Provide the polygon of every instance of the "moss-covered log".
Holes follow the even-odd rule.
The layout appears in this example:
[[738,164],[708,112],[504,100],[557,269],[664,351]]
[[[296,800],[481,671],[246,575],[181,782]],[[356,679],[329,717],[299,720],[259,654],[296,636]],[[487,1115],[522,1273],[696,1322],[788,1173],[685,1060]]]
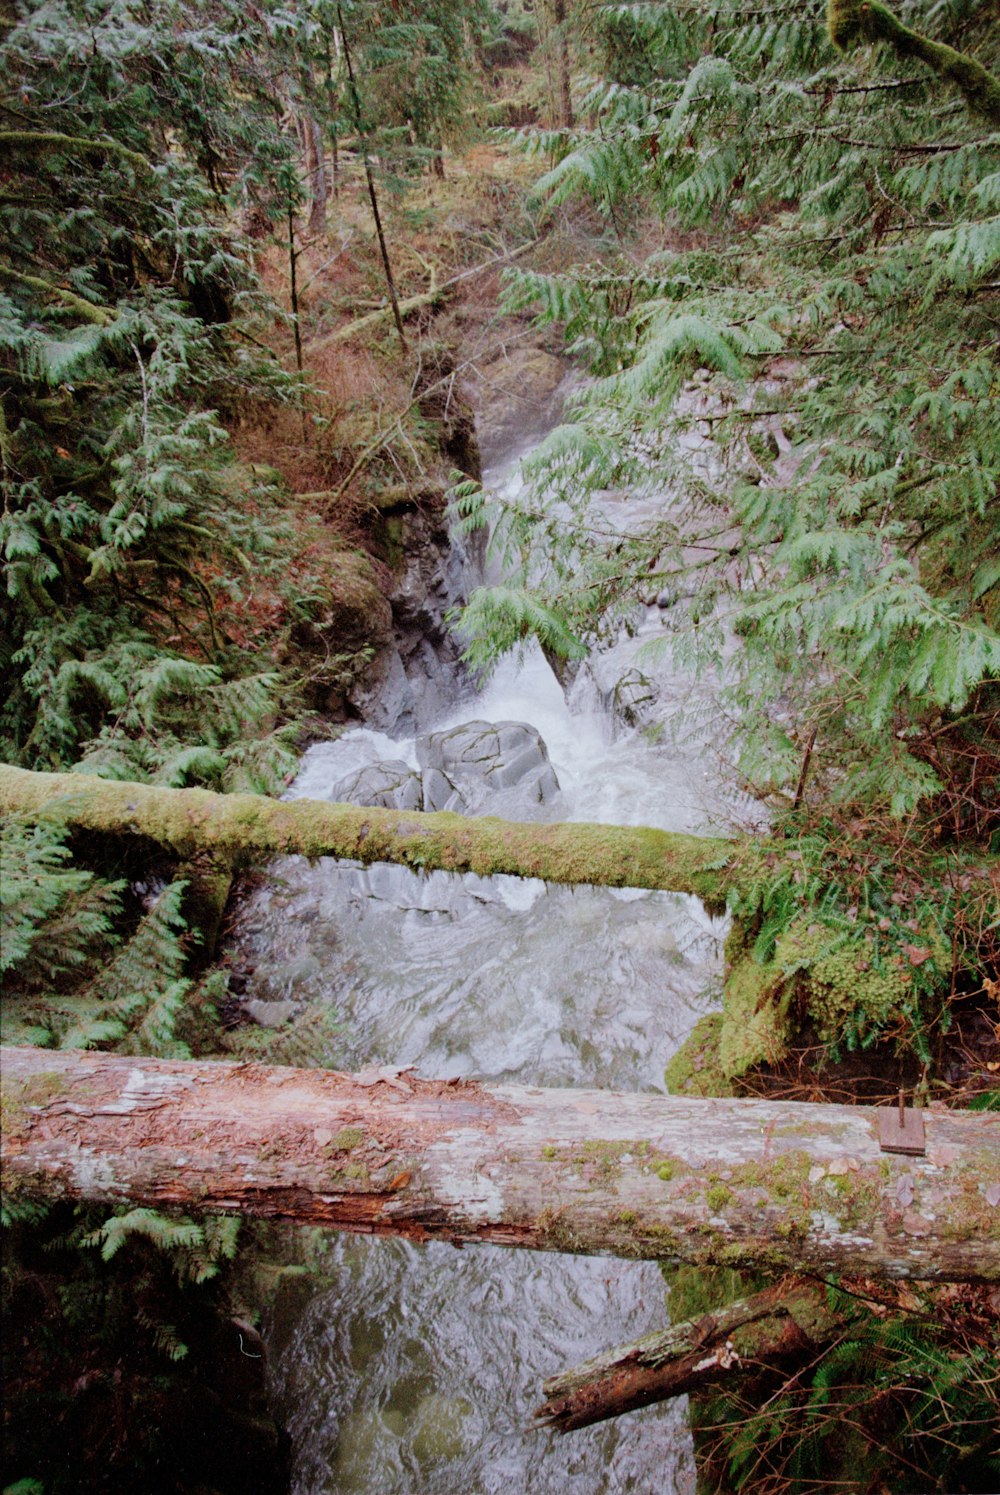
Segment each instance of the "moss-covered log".
[[828,1307],[824,1285],[798,1282],[773,1286],[749,1298],[735,1302],[697,1320],[675,1324],[626,1346],[611,1350],[544,1382],[545,1402],[535,1414],[538,1423],[566,1433],[675,1396],[700,1392],[762,1366],[776,1367],[815,1352],[844,1328],[844,1319]]
[[0,813],[52,816],[75,829],[147,839],[185,862],[200,856],[237,872],[278,855],[328,856],[397,863],[416,869],[535,877],[558,883],[585,883],[695,893],[711,901],[722,899],[734,878],[736,843],[646,828],[583,824],[519,823],[447,813],[406,812],[306,800],[283,802],[248,794],[225,795],[199,789],[180,789],[106,780],[76,773],[46,774],[0,765]]
[[2,1056],[3,1180],[6,1201],[78,1199],[244,1214],[360,1232],[736,1267],[941,1280],[998,1280],[1000,1268],[1000,1114],[926,1111],[927,1155],[911,1158],[881,1154],[875,1112],[868,1108],[539,1089],[421,1080],[393,1068],[352,1075],[251,1064],[162,1061],[74,1051],[4,1048]]

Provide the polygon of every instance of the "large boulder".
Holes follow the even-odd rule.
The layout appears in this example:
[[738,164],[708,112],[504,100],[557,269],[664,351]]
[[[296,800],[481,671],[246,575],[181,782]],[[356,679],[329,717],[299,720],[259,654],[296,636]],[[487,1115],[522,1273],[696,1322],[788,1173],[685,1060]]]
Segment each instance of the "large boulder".
[[550,763],[545,743],[536,729],[525,723],[472,721],[448,730],[425,735],[417,740],[417,757],[423,776],[425,809],[453,809],[473,814],[495,793],[516,787],[520,796],[530,804],[547,803],[559,790],[559,782]]
[[421,777],[403,760],[383,760],[360,768],[334,785],[331,798],[335,802],[403,810],[419,810],[425,807]]

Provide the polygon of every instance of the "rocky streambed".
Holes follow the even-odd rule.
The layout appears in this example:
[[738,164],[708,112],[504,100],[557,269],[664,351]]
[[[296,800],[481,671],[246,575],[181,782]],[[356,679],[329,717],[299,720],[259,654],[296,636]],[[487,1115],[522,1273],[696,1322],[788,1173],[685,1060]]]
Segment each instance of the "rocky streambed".
[[[723,926],[689,896],[583,887],[555,888],[534,880],[415,873],[401,868],[286,859],[240,908],[231,949],[252,1015],[280,1030],[320,1011],[331,1020],[313,1032],[311,1060],[346,1068],[411,1063],[425,1076],[507,1079],[544,1085],[660,1089],[664,1067],[701,1016],[718,1004]],[[273,1388],[293,1440],[296,1494],[526,1491],[596,1495],[629,1490],[693,1491],[693,1458],[683,1405],[662,1406],[563,1440],[526,1428],[542,1379],[567,1364],[651,1330],[665,1321],[664,1285],[655,1265],[331,1237],[315,1249],[331,1286],[273,1320]],[[503,663],[479,692],[459,672],[446,705],[437,663],[425,691],[412,664],[394,701],[392,681],[372,724],[309,749],[290,794],[406,809],[446,809],[523,820],[586,820],[698,831],[713,829],[732,811],[706,737],[677,735],[673,725],[704,687],[635,653],[663,624],[654,604],[619,643],[578,672],[568,696],[537,649]],[[514,464],[488,475],[493,483],[518,482]]]

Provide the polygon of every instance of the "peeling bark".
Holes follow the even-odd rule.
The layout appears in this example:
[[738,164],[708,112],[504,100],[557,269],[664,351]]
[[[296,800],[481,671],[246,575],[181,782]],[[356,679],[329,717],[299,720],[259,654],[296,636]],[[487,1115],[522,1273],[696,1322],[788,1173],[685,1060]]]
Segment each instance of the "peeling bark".
[[693,893],[720,902],[736,876],[726,864],[738,843],[646,828],[582,824],[518,823],[446,813],[405,812],[305,800],[282,802],[255,795],[225,795],[199,789],[179,789],[107,780],[76,773],[47,774],[0,765],[0,813],[50,816],[75,829],[152,840],[183,862],[200,855],[236,872],[278,855],[329,856],[399,863],[415,869],[538,877],[553,882],[637,887]]
[[427,1081],[390,1067],[354,1075],[260,1065],[165,1061],[69,1051],[4,1048],[2,1054],[3,1182],[8,1199],[80,1199],[243,1214],[353,1231],[711,1265],[934,1280],[995,1281],[1000,1271],[1000,1114],[927,1110],[924,1158],[881,1155],[875,1113],[869,1108],[741,1100],[706,1100]]
[[820,1348],[843,1329],[843,1318],[826,1306],[824,1286],[799,1283],[789,1286],[779,1284],[692,1321],[676,1324],[624,1347],[612,1350],[547,1380],[543,1388],[547,1400],[535,1413],[536,1423],[566,1433],[669,1398],[696,1393],[763,1366],[773,1368]]

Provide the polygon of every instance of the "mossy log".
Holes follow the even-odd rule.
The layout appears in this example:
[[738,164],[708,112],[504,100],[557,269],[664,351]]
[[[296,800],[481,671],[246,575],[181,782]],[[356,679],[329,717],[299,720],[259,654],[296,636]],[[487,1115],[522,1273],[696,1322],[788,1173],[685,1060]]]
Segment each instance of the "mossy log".
[[555,824],[522,823],[444,813],[403,812],[308,800],[285,802],[248,794],[225,795],[199,789],[180,789],[108,780],[76,773],[48,774],[0,765],[0,813],[36,815],[56,819],[77,830],[146,839],[185,862],[197,856],[208,857],[218,866],[240,871],[279,855],[327,856],[404,864],[416,870],[508,874],[570,884],[581,883],[694,893],[712,902],[722,901],[735,876],[737,843],[646,828],[567,823]]
[[545,1403],[535,1412],[536,1423],[565,1433],[680,1395],[699,1393],[763,1366],[773,1368],[817,1351],[844,1328],[844,1319],[827,1305],[825,1287],[818,1283],[780,1283],[746,1299],[739,1300],[699,1319],[673,1325],[626,1346],[605,1352],[544,1382]]
[[255,1216],[358,1232],[741,1268],[945,1280],[1000,1280],[1000,1114],[929,1110],[924,1157],[882,1155],[873,1109],[770,1101],[712,1100],[424,1080],[390,1067],[353,1075],[261,1065],[156,1060],[87,1052],[5,1047],[2,1058],[3,1182],[6,1201],[78,1199]]

